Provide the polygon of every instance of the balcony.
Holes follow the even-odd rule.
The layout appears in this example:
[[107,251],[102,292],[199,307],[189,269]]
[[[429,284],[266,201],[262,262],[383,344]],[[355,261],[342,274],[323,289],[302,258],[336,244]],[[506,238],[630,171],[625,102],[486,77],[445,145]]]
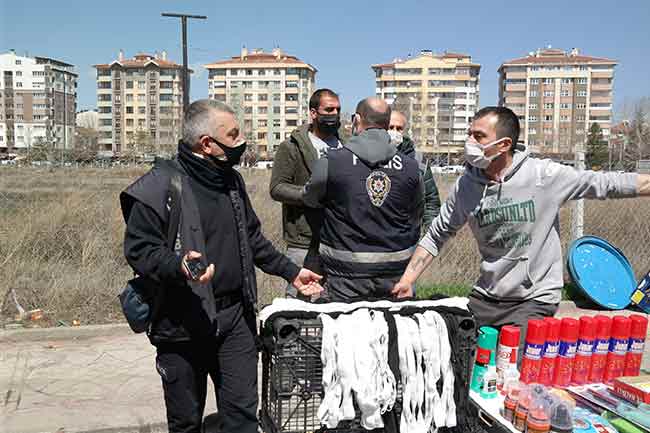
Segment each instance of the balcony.
[[527,86],[525,83],[519,84],[520,83],[516,84],[506,84],[505,88],[506,92],[519,91],[525,91]]

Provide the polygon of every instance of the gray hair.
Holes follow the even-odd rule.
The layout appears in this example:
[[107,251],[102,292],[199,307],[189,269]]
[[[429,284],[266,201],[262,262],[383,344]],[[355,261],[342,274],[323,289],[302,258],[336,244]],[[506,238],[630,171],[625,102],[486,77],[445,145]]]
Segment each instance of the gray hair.
[[202,99],[194,102],[189,105],[184,115],[183,130],[183,141],[191,146],[195,146],[203,135],[213,135],[211,120],[211,115],[213,112],[235,114],[234,110],[228,105],[220,101],[206,99]]

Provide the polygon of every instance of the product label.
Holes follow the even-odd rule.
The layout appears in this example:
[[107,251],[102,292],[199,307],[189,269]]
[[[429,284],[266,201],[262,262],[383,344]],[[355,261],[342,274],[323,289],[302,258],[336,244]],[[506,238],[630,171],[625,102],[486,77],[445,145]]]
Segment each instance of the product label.
[[535,360],[539,360],[542,358],[544,346],[543,344],[538,344],[526,343],[524,351],[524,356],[530,359]]
[[579,340],[576,351],[578,355],[587,356],[591,355],[593,351],[594,345],[594,340]]
[[609,352],[614,354],[621,355],[625,355],[627,351],[628,345],[628,340],[626,339],[616,339],[612,338],[610,341],[609,350]]
[[[507,346],[500,346],[497,352],[497,356],[496,363],[498,369],[505,369],[506,366],[511,363],[511,360],[513,356],[513,351],[516,354],[516,348],[511,347]],[[516,356],[515,354],[515,363],[516,361]]]
[[635,353],[643,353],[645,340],[641,339],[630,338],[628,346],[628,352]]
[[607,354],[609,350],[609,346],[610,342],[609,339],[597,339],[596,342],[593,353],[596,354],[606,355]]
[[560,342],[559,352],[559,356],[567,358],[572,358],[575,356],[577,348],[577,342],[567,342],[564,341]]
[[557,356],[559,349],[559,342],[548,342],[545,344],[544,353],[544,358],[554,358]]

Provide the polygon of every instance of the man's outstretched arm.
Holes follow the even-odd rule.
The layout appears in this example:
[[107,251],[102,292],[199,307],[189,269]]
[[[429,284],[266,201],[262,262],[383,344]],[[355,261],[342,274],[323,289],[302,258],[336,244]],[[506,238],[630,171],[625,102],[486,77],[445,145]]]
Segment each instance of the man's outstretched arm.
[[392,291],[392,294],[398,298],[407,297],[411,297],[413,294],[412,288],[415,283],[424,270],[430,265],[433,260],[434,256],[428,252],[425,248],[418,246],[415,251],[406,269],[399,282],[395,286]]

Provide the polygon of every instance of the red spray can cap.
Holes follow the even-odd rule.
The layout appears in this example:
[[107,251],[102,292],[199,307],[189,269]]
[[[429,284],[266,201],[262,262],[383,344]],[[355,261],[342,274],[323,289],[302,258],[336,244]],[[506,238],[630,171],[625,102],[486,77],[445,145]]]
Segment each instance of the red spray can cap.
[[641,315],[637,314],[634,314],[629,317],[631,321],[631,327],[630,338],[645,339],[647,332],[648,320],[646,316]]
[[579,324],[578,320],[571,318],[563,318],[561,321],[561,328],[560,337],[562,341],[575,342],[577,341],[579,332]]
[[630,318],[623,316],[614,316],[612,323],[611,337],[618,339],[628,339],[630,335],[631,325],[632,322]]
[[561,320],[551,317],[546,317],[542,320],[547,324],[547,333],[546,340],[550,342],[558,342],[560,335],[560,330]]
[[547,324],[543,320],[537,319],[532,319],[528,321],[528,325],[526,337],[526,342],[533,344],[544,344],[546,340]]
[[499,343],[506,346],[513,347],[518,347],[520,342],[520,328],[516,326],[506,325],[501,328],[499,338]]
[[611,318],[603,315],[598,315],[594,318],[596,325],[596,337],[600,339],[609,339],[611,335],[612,322]]
[[581,339],[586,340],[594,340],[596,331],[595,321],[592,317],[584,316],[579,319],[580,325],[580,332],[579,334]]

